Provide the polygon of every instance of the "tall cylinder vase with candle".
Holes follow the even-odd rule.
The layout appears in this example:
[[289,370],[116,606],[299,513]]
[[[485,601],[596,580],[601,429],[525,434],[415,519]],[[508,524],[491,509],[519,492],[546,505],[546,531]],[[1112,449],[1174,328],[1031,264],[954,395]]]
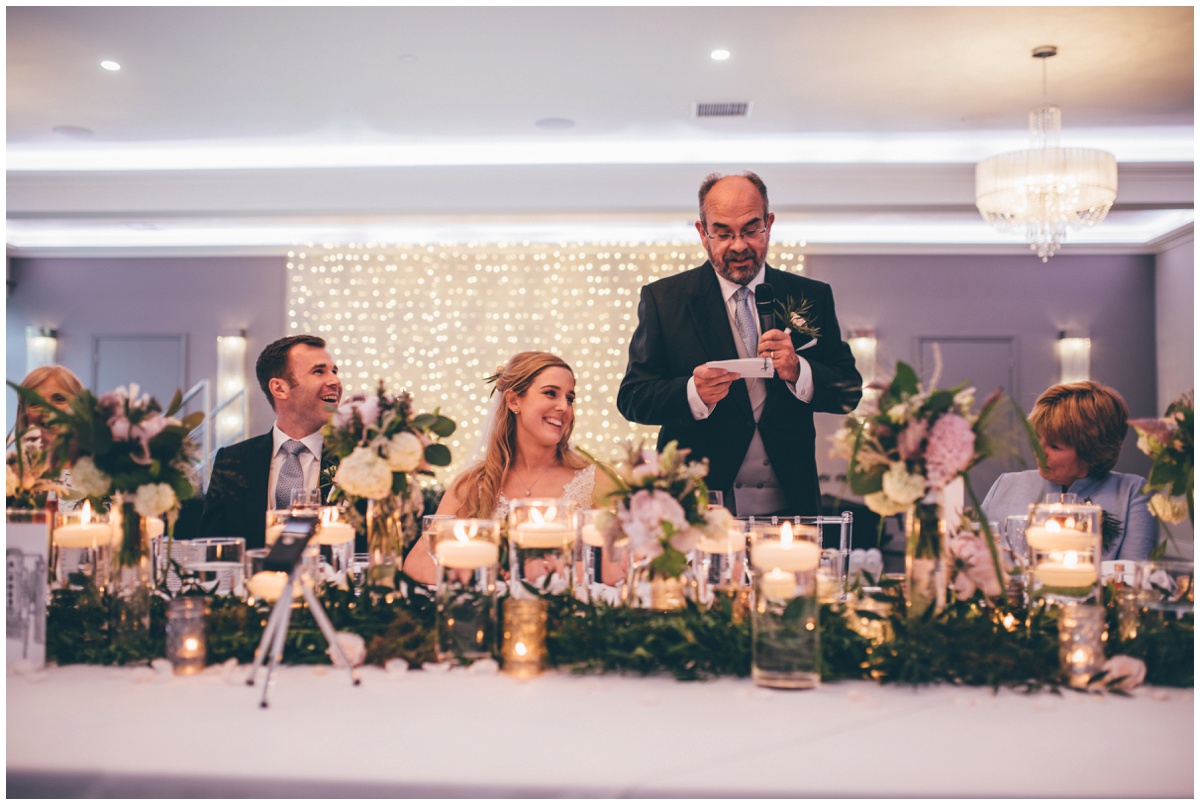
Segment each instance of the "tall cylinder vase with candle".
[[525,595],[524,585],[556,593],[568,591],[572,588],[574,569],[574,549],[576,537],[573,508],[565,501],[545,497],[513,500],[509,516],[510,572],[512,594],[517,597]]
[[908,617],[914,619],[923,617],[932,610],[935,614],[946,606],[946,570],[943,554],[945,528],[940,505],[936,503],[918,502],[910,507],[905,515],[906,543],[906,598]]
[[817,579],[821,556],[815,528],[784,523],[777,525],[755,524],[751,526],[749,550],[753,581],[751,616],[752,636],[752,677],[759,686],[793,689],[814,688],[820,683],[819,605],[817,595]]
[[491,656],[495,644],[497,617],[497,584],[499,572],[499,524],[492,520],[474,519],[454,519],[437,522],[434,549],[438,565],[437,600],[437,653],[440,661],[458,661],[479,659]]
[[114,497],[113,509],[116,515],[112,518],[115,537],[109,588],[110,600],[110,640],[114,647],[127,647],[132,650],[149,638],[150,622],[150,599],[153,581],[151,564],[150,529],[147,519],[138,513],[131,496],[119,494]]
[[1031,507],[1028,526],[1025,534],[1031,557],[1030,597],[1058,604],[1091,602],[1100,603],[1099,569],[1102,552],[1102,510],[1097,506],[1077,502],[1074,495],[1055,496]]

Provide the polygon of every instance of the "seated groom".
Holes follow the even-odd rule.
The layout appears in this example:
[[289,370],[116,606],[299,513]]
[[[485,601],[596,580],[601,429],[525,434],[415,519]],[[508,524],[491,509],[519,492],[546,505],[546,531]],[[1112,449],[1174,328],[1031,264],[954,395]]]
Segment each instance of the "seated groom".
[[256,362],[256,377],[277,417],[272,431],[219,450],[215,458],[199,528],[201,536],[244,536],[247,548],[264,547],[267,508],[288,508],[293,489],[321,489],[323,500],[328,492],[328,481],[322,477],[329,463],[322,455],[323,439],[321,431],[343,394],[338,370],[323,338],[311,335],[297,335],[274,341],[263,350]]

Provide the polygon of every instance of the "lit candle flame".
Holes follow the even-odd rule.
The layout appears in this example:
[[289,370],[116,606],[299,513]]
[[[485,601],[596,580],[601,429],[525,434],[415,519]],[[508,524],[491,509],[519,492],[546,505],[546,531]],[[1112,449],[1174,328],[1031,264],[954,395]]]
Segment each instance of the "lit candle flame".
[[1045,524],[1045,529],[1048,531],[1061,531],[1062,527],[1061,523],[1057,520],[1053,519],[1049,519]]
[[1064,567],[1073,567],[1079,565],[1079,558],[1077,552],[1073,551],[1065,551],[1063,559],[1063,563]]
[[789,545],[793,543],[794,539],[792,528],[790,523],[784,522],[782,525],[780,532],[780,543],[783,545]]
[[[530,511],[530,522],[541,524],[545,522],[546,518],[544,517],[539,509],[533,508]],[[552,516],[552,510],[547,514]]]
[[525,656],[528,652],[528,650],[523,642],[517,642],[514,646],[514,653],[520,656]]
[[88,525],[92,518],[92,511],[89,500],[85,500],[82,505],[80,518],[81,525]]
[[454,536],[457,541],[462,542],[466,542],[470,541],[476,536],[478,529],[476,524],[468,524],[464,522],[457,522],[454,527]]
[[189,637],[184,640],[184,648],[190,651],[195,651],[199,646],[199,641],[194,637]]
[[1078,528],[1074,517],[1068,516],[1064,523],[1064,527],[1068,529],[1073,529]]
[[323,525],[329,525],[337,522],[339,516],[338,511],[335,507],[329,506],[322,509],[321,521]]

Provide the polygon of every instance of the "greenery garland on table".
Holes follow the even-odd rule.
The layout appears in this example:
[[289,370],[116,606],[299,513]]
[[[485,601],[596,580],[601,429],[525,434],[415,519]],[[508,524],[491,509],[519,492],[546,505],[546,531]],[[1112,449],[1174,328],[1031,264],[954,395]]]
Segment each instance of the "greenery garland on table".
[[[1055,613],[1043,607],[982,606],[977,600],[952,602],[942,613],[912,622],[904,617],[896,591],[887,588],[875,596],[895,605],[892,617],[855,609],[858,618],[880,621],[893,637],[877,645],[854,629],[841,604],[821,606],[822,680],[872,679],[881,683],[918,685],[944,683],[1036,690],[1061,686]],[[566,595],[548,595],[547,655],[550,666],[582,673],[668,674],[679,680],[748,676],[750,669],[750,626],[748,617],[729,598],[706,610],[689,601],[683,610],[666,612],[582,602]],[[403,658],[413,667],[434,662],[435,603],[428,595],[396,596],[381,588],[369,595],[325,585],[318,595],[336,629],[360,634],[367,644],[367,662],[380,665],[392,658]],[[154,598],[150,636],[140,645],[115,647],[107,641],[107,596],[93,590],[55,590],[48,615],[47,640],[48,659],[58,663],[116,664],[147,661],[164,655],[166,605],[162,598]],[[1146,684],[1191,688],[1194,675],[1194,620],[1143,620],[1136,639],[1119,639],[1114,608],[1109,606],[1108,655],[1125,654],[1146,662]],[[209,598],[208,663],[251,662],[271,607],[221,596]],[[294,611],[283,658],[291,664],[327,664],[326,643],[306,607]]]

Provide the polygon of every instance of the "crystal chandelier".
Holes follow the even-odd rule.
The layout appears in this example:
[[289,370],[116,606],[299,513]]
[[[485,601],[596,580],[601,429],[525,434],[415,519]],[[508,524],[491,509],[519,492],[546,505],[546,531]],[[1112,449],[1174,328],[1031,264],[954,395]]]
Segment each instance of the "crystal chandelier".
[[[985,221],[1000,231],[1022,233],[1044,263],[1060,248],[1067,230],[1089,227],[1103,220],[1115,200],[1117,187],[1116,158],[1110,152],[1088,148],[1064,148],[1060,146],[1061,112],[1057,106],[1043,104],[1030,110],[1031,149],[996,155],[976,165],[976,205]],[[1045,60],[1057,54],[1055,46],[1042,46],[1033,50],[1033,57],[1043,60],[1043,97],[1045,93]]]

